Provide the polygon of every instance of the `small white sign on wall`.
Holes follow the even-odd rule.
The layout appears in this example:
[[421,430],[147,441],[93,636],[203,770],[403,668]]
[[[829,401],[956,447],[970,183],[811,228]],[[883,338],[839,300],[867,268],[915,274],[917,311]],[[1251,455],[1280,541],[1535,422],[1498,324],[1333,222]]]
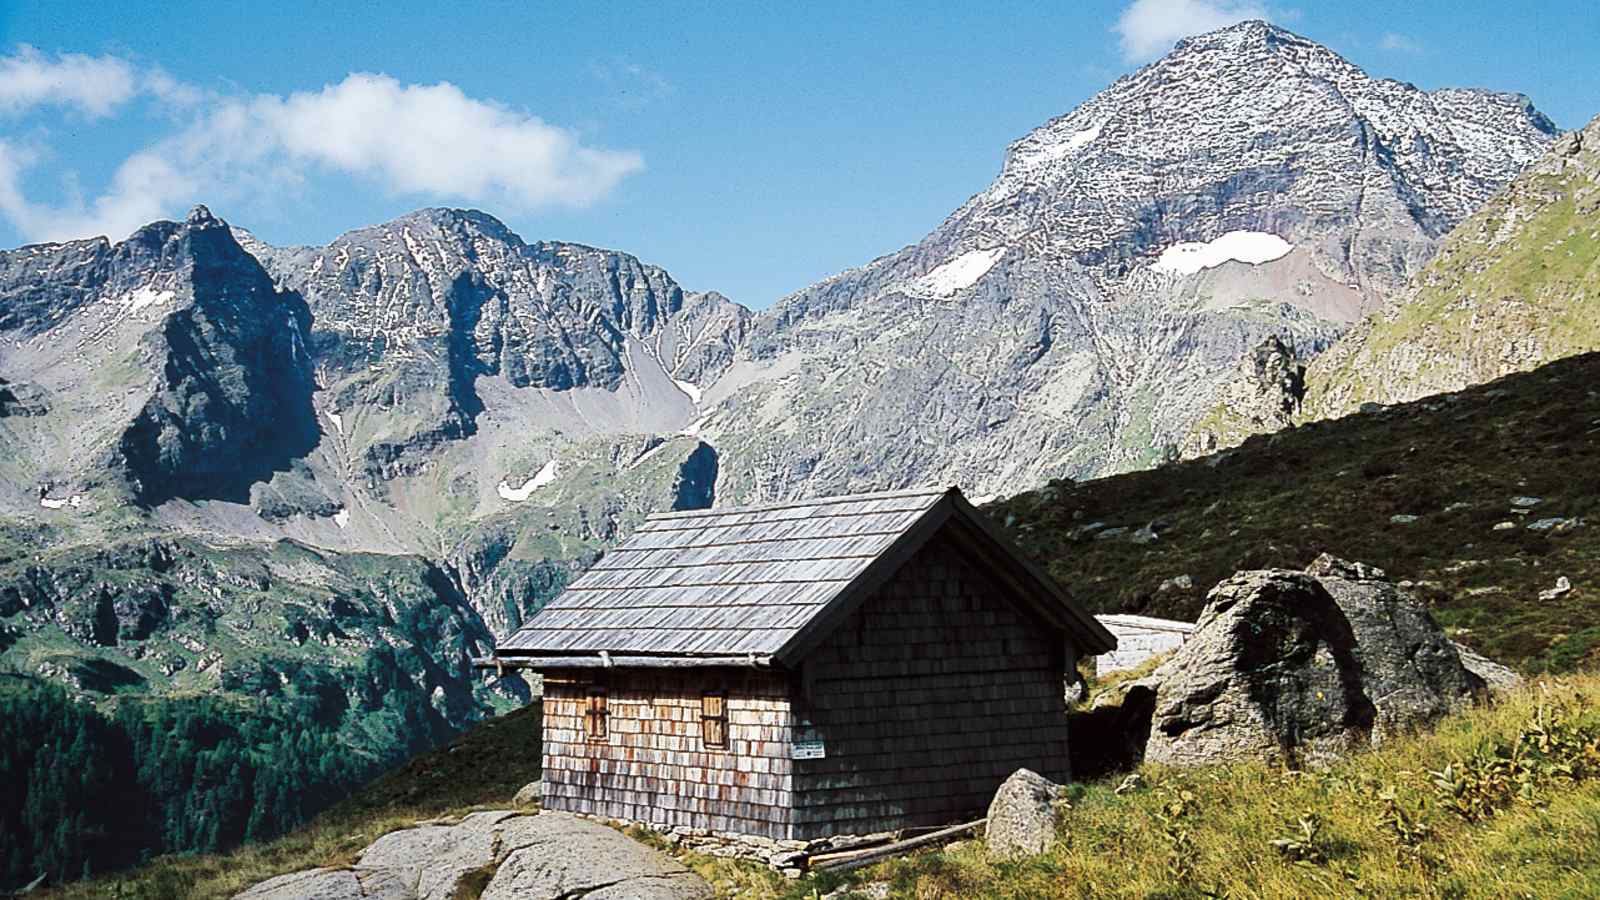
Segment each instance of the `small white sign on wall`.
[[791,759],[798,760],[822,759],[826,756],[824,742],[820,739],[797,739],[792,743],[791,752]]
[[824,759],[826,755],[824,741],[809,717],[801,716],[795,724],[794,733],[791,745],[791,760],[807,760]]

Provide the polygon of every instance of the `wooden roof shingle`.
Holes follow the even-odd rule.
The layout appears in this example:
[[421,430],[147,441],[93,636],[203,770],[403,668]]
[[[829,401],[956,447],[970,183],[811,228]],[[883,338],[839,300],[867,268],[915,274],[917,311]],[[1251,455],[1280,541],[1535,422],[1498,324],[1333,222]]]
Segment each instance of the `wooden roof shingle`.
[[961,517],[1010,563],[1018,563],[1036,593],[1046,594],[1063,621],[1095,653],[1098,645],[1114,646],[1116,639],[993,531],[953,487],[880,492],[758,506],[652,514],[630,538],[610,552],[496,649],[498,659],[537,657],[556,669],[564,658],[587,657],[586,666],[601,654],[632,658],[673,657],[691,665],[694,658],[746,657],[788,662],[805,650],[851,602],[878,586],[953,517]]

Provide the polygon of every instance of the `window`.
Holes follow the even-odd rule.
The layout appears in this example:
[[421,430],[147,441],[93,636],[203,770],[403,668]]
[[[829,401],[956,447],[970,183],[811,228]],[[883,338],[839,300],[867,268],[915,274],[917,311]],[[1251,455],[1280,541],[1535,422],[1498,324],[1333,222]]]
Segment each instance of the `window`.
[[725,749],[728,745],[727,710],[725,693],[719,690],[703,693],[701,719],[703,743],[706,748],[715,749]]
[[584,715],[584,727],[587,740],[593,742],[604,742],[608,740],[608,726],[607,693],[605,687],[589,687],[586,708]]

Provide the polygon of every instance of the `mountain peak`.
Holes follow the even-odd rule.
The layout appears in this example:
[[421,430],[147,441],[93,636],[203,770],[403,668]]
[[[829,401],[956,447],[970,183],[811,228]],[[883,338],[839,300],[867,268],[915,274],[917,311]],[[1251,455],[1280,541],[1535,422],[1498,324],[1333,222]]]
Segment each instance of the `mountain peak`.
[[1182,39],[1176,43],[1174,50],[1210,48],[1240,50],[1258,47],[1271,48],[1283,43],[1315,43],[1288,30],[1261,19],[1250,19],[1212,31]]
[[197,203],[189,212],[184,223],[191,227],[210,227],[222,224],[205,205]]
[[[1522,97],[1465,90],[1424,91],[1410,84],[1372,76],[1328,48],[1264,20],[1250,20],[1180,41],[1173,51],[1011,144],[998,179],[950,221],[953,228],[984,232],[962,242],[963,249],[990,247],[1030,233],[1033,248],[1074,257],[1116,275],[1175,242],[1209,240],[1235,230],[1270,232],[1292,243],[1320,240],[1329,223],[1375,208],[1357,201],[1369,166],[1388,170],[1380,181],[1399,184],[1383,214],[1388,223],[1411,218],[1424,245],[1457,222],[1545,149],[1554,135],[1548,121]],[[1157,180],[1171,193],[1171,208],[1151,208],[1136,187]],[[1332,270],[1346,268],[1344,260],[1325,260]],[[1330,216],[1329,198],[1337,196],[1339,212]],[[1382,283],[1393,288],[1400,279],[1385,275]],[[1265,210],[1285,207],[1298,211],[1267,214]]]

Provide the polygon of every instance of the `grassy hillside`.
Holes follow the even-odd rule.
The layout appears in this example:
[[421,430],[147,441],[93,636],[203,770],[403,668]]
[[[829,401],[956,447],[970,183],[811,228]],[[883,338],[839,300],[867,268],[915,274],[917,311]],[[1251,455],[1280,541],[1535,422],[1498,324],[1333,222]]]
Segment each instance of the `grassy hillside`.
[[[988,861],[982,840],[969,841],[849,873],[788,880],[758,865],[674,851],[717,888],[719,896],[776,900],[810,900],[831,890],[886,882],[894,898],[971,898],[1408,896],[1469,898],[1593,896],[1600,892],[1600,675],[1546,676],[1490,707],[1470,710],[1448,719],[1434,732],[1403,738],[1315,773],[1293,773],[1250,763],[1184,771],[1144,765],[1136,788],[1122,790],[1122,775],[1072,786],[1057,848],[1041,856],[1001,863]],[[505,804],[520,783],[537,776],[538,714],[532,708],[482,724],[449,747],[418,758],[287,838],[221,855],[161,859],[129,873],[48,893],[53,898],[221,898],[272,875],[318,865],[346,865],[375,837],[427,817]]]
[[1461,387],[1574,354],[1600,350],[1600,223],[1600,118],[1563,137],[1547,153],[1448,235],[1433,260],[1389,308],[1361,323],[1334,348],[1313,363],[1307,377],[1306,413],[1318,418],[1346,413],[1369,401],[1392,402]]
[[[1529,672],[1570,670],[1600,659],[1600,408],[1600,353],[1565,360],[1463,391],[1250,439],[1239,448],[1203,459],[1082,483],[1059,482],[987,508],[1053,575],[1096,612],[1131,612],[1193,620],[1211,587],[1235,570],[1270,566],[1303,567],[1323,551],[1383,567],[1395,579],[1410,580],[1452,636],[1503,662]],[[1573,589],[1554,599],[1539,598],[1564,575]]]
[[[1600,678],[1588,675],[1532,686],[1494,708],[1473,710],[1448,720],[1436,732],[1401,740],[1315,773],[1288,772],[1259,765],[1236,765],[1188,771],[1143,767],[1141,786],[1118,794],[1119,778],[1076,786],[1062,822],[1062,843],[1048,854],[1010,863],[990,863],[980,841],[883,865],[854,877],[858,881],[887,880],[898,898],[1250,897],[1371,896],[1380,897],[1593,897],[1600,889]],[[801,891],[767,882],[743,896],[805,897]]]

